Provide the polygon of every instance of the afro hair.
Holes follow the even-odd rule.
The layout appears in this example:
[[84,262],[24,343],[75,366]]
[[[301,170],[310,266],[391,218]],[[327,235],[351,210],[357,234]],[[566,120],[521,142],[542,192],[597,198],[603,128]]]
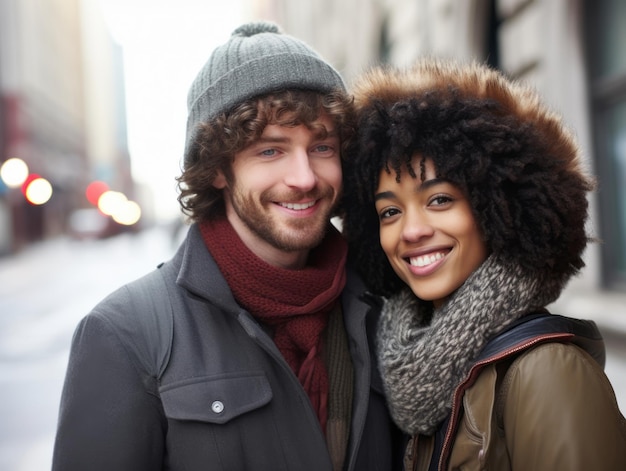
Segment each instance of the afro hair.
[[479,63],[462,63],[426,58],[409,68],[377,67],[364,74],[353,87],[358,117],[358,137],[344,165],[343,229],[350,247],[350,258],[372,291],[387,297],[405,286],[393,271],[380,246],[378,216],[375,210],[374,197],[381,171],[395,172],[399,178],[401,170],[408,168],[412,178],[423,178],[422,172],[410,166],[413,156],[432,159],[438,175],[458,186],[466,193],[489,251],[519,265],[532,276],[565,283],[584,266],[582,254],[589,240],[585,227],[588,214],[587,192],[593,190],[593,181],[583,172],[579,147],[559,116],[548,109],[536,92],[521,83],[509,80],[501,73]]

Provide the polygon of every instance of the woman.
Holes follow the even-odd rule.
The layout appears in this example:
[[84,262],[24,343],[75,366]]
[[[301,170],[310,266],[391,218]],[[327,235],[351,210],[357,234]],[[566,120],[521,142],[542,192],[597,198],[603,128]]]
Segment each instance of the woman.
[[545,306],[556,300],[570,278],[584,266],[581,256],[586,245],[587,193],[594,186],[582,169],[578,146],[558,117],[547,109],[533,91],[484,66],[425,59],[410,69],[377,68],[362,76],[354,86],[360,133],[358,147],[345,171],[344,226],[352,260],[374,293],[385,296],[384,312],[379,329],[379,363],[394,420],[412,438],[407,447],[406,468],[420,470],[469,469],[506,470],[613,470],[626,468],[626,423],[617,406],[614,392],[603,371],[604,345],[595,324],[548,313]]

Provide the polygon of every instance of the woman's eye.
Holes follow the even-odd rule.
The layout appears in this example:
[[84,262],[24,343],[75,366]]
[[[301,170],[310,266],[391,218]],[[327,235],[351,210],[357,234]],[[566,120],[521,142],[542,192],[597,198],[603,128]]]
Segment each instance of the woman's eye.
[[438,195],[430,199],[429,205],[438,206],[444,205],[452,201],[452,198],[446,195]]
[[385,209],[379,213],[379,216],[381,220],[389,218],[394,216],[397,214],[399,214],[399,210],[396,208],[388,208],[386,209]]

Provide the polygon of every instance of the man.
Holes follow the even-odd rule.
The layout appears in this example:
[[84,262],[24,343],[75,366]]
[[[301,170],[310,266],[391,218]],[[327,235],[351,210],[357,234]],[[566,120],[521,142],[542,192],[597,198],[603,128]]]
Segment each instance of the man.
[[179,177],[181,206],[194,223],[175,257],[147,276],[118,290],[98,305],[80,324],[74,337],[61,405],[53,470],[315,470],[392,470],[395,429],[389,418],[368,340],[377,312],[362,299],[362,284],[345,270],[346,244],[329,222],[341,193],[341,153],[353,131],[352,105],[339,74],[306,45],[266,23],[252,23],[236,29],[229,41],[215,50],[191,86],[188,98],[189,112],[183,174]]

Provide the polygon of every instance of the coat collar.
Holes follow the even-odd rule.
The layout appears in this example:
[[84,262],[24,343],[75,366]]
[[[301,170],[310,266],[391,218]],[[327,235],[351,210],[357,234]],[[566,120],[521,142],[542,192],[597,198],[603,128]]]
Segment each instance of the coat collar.
[[[242,310],[234,298],[231,290],[203,241],[198,225],[193,223],[190,227],[186,238],[178,250],[173,260],[175,265],[179,267],[176,283],[194,295],[206,300],[226,311],[238,315]],[[346,285],[341,297],[343,311],[350,314],[345,316],[346,330],[351,337],[365,335],[366,324],[365,318],[372,306],[370,302],[365,300],[363,296],[366,289],[364,284],[358,275],[352,270],[348,268]]]
[[198,224],[193,224],[189,229],[187,236],[174,258],[174,262],[180,267],[176,282],[191,293],[216,305],[223,310],[236,314],[241,311],[227,283],[203,241]]

